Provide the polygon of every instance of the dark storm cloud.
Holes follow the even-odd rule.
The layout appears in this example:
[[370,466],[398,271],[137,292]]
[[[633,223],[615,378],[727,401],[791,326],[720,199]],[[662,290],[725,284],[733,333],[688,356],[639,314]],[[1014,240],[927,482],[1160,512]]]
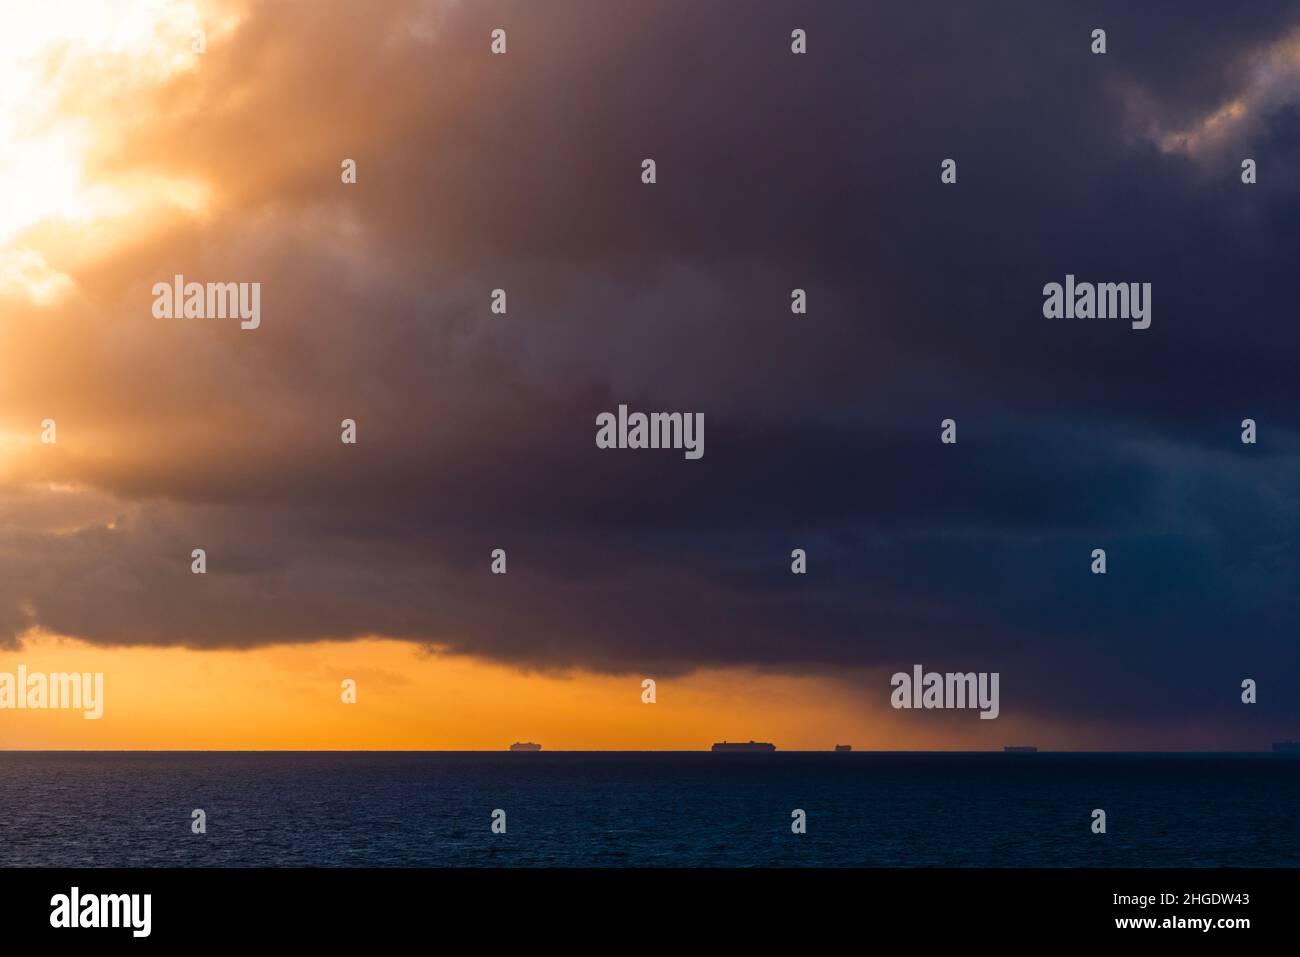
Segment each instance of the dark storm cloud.
[[[1004,711],[1112,719],[1241,721],[1239,678],[1268,676],[1270,722],[1296,717],[1293,639],[1300,625],[1293,256],[1300,210],[1295,91],[1279,54],[1263,81],[1258,64],[1297,28],[1296,9],[1042,4],[562,4],[379,5],[362,31],[340,5],[256,5],[226,49],[208,53],[202,72],[167,89],[111,164],[181,170],[216,181],[227,215],[174,231],[77,277],[113,323],[74,313],[30,334],[37,346],[68,352],[61,374],[104,386],[80,413],[120,437],[113,455],[47,459],[26,478],[92,484],[124,502],[120,522],[71,532],[15,531],[5,540],[11,632],[23,621],[96,641],[220,646],[384,634],[534,666],[677,670],[736,662],[792,670],[926,666],[1003,671]],[[176,271],[259,278],[265,284],[263,328],[254,333],[155,324],[141,336],[143,289]],[[705,412],[706,456],[596,450],[595,415],[617,406]],[[1065,277],[1153,283],[1153,325],[1043,319],[1041,287]],[[1158,131],[1187,130],[1241,96],[1258,112],[1215,149],[1162,149]],[[131,363],[104,368],[103,348],[127,333]],[[336,422],[348,415],[361,424],[357,448],[339,446]],[[339,188],[340,156],[358,158],[359,184]],[[207,579],[187,573],[193,546],[209,548]],[[488,56],[488,31],[507,27],[511,52]],[[508,549],[509,575],[487,575],[491,548]],[[1260,185],[1239,184],[1239,159],[1260,161]],[[807,578],[788,574],[792,547],[809,549]],[[488,314],[489,290],[507,288],[509,316]],[[939,445],[939,419],[958,419],[959,445]],[[1238,422],[1259,419],[1260,445],[1241,446]],[[808,29],[810,54],[789,54],[791,27]],[[958,159],[959,185],[939,185],[942,158]],[[811,314],[791,316],[789,293],[807,288]],[[1088,573],[1092,548],[1108,549],[1109,575]],[[1106,27],[1110,53],[1091,56],[1088,35]],[[658,161],[657,185],[638,182],[643,157]]]

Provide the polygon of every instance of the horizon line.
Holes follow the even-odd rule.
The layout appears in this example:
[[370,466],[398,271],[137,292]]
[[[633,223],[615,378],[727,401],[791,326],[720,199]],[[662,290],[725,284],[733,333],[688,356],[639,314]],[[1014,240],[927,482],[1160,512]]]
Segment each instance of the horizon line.
[[1216,749],[1212,750],[1176,749],[1099,750],[1093,749],[1038,749],[1033,752],[1008,752],[1004,749],[867,749],[838,752],[832,749],[776,749],[771,752],[714,752],[709,748],[562,748],[514,753],[508,746],[504,748],[199,748],[0,748],[0,754],[38,753],[49,754],[61,753],[78,754],[100,753],[111,754],[163,753],[174,754],[194,753],[217,754],[264,753],[299,754],[451,754],[455,753],[474,754],[518,753],[541,754],[625,754],[632,753],[655,754],[734,753],[795,754],[1092,754],[1101,755],[1132,754],[1268,754],[1279,753],[1269,749],[1244,750],[1238,749]]

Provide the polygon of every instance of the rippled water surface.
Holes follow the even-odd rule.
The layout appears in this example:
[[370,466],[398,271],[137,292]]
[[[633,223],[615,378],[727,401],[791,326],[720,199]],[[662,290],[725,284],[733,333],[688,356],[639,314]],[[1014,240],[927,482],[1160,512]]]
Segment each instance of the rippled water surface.
[[[699,753],[0,753],[0,866],[626,866],[1300,866],[1300,759],[1277,755],[1157,755],[789,753],[742,755]],[[1090,833],[1092,809],[1106,809],[1108,834]],[[191,835],[191,811],[206,811],[207,834]],[[791,834],[792,810],[806,811],[807,834]],[[506,810],[507,833],[491,834],[492,811]]]

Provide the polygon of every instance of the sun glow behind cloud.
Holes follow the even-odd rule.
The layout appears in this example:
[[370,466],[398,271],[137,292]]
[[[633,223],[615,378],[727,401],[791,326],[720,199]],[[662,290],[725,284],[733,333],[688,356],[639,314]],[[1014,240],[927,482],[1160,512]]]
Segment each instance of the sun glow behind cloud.
[[115,121],[131,112],[136,93],[197,67],[202,56],[192,50],[194,31],[202,25],[209,40],[227,34],[237,23],[231,14],[200,17],[198,6],[188,0],[88,3],[66,0],[5,6],[6,29],[0,33],[0,142],[7,144],[0,157],[4,201],[0,205],[0,296],[24,295],[38,305],[49,305],[75,286],[63,266],[100,254],[137,232],[159,208],[178,208],[193,213],[203,210],[210,190],[201,182],[135,175],[121,176],[93,172],[91,159],[114,135]]

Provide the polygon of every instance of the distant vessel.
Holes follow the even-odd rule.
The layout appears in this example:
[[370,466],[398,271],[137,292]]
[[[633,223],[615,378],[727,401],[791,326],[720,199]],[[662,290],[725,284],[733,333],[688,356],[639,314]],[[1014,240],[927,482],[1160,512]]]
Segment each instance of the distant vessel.
[[1037,753],[1039,749],[1035,746],[1004,746],[1004,753]]
[[835,752],[852,752],[852,745],[848,744],[836,744],[834,748]]
[[1300,742],[1290,741],[1272,743],[1272,751],[1278,753],[1300,753]]
[[509,749],[511,751],[520,751],[535,752],[542,750],[541,744],[530,742],[514,742]]
[[775,744],[763,742],[752,741],[741,743],[722,742],[713,744],[711,750],[715,752],[775,752]]

